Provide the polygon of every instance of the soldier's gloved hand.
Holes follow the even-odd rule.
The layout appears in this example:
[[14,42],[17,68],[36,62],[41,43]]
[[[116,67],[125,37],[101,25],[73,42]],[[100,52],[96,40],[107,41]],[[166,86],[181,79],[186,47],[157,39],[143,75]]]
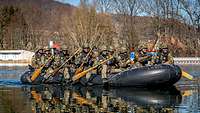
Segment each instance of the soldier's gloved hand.
[[110,61],[108,61],[107,64],[110,65],[113,63]]
[[83,58],[83,61],[87,61],[87,58]]
[[91,67],[94,63],[94,61],[90,60],[89,63],[89,64]]

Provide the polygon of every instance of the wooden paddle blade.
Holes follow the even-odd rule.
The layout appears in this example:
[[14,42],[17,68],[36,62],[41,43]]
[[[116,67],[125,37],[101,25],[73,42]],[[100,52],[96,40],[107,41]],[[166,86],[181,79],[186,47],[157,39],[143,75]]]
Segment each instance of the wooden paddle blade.
[[41,100],[41,95],[37,93],[35,92],[37,91],[31,91],[31,94],[37,103],[39,103],[42,99]]
[[76,75],[82,72],[83,71],[83,67],[80,67],[76,70],[75,75]]
[[40,68],[35,70],[31,77],[31,81],[34,81],[40,74],[43,67]]
[[72,95],[77,101],[80,105],[84,105],[82,104],[87,105],[94,105],[95,102],[91,100],[85,99],[87,98],[82,97],[79,95],[75,93],[72,94]]
[[193,80],[193,76],[182,70],[182,76],[190,80]]
[[35,70],[32,75],[31,77],[31,81],[33,81],[38,77],[45,66],[55,58],[52,56],[50,57],[49,57],[47,62],[40,67],[40,68]]
[[72,77],[72,80],[75,81],[86,75],[88,72],[88,70],[84,71],[75,75],[76,76]]

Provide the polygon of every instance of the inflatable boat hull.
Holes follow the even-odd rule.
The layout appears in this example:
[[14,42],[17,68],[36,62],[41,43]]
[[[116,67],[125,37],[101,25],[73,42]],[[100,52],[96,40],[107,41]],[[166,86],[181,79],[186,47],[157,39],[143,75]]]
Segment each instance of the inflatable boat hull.
[[119,73],[115,75],[110,78],[105,82],[110,86],[139,86],[152,87],[150,86],[159,87],[164,87],[171,86],[181,79],[181,68],[176,65],[172,65],[160,64],[162,65],[149,66],[145,67],[135,68]]
[[[114,75],[110,75],[110,76],[107,81],[103,81],[101,78],[101,75],[92,75],[90,79],[89,80],[85,79],[80,79],[80,83],[81,83],[85,85],[101,85],[115,87],[129,86],[148,87],[166,87],[171,86],[177,82],[181,77],[181,71],[180,67],[175,65],[170,65],[163,64],[159,65],[150,66],[135,68],[124,71]],[[30,81],[30,78],[33,72],[33,70],[27,70],[21,77],[21,82],[25,84],[44,84],[43,81],[44,80],[43,76],[40,76],[33,82]],[[53,79],[49,79],[44,83],[49,84],[60,84],[64,82],[63,75],[60,73],[53,77]]]
[[55,77],[50,77],[47,79],[45,79],[43,75],[41,75],[32,82],[30,78],[31,78],[33,71],[34,70],[28,70],[26,71],[22,74],[20,79],[21,79],[22,84],[31,84],[29,85],[34,84],[60,84],[64,82],[63,80],[64,80],[63,76],[64,78],[63,74],[59,73],[54,76]]

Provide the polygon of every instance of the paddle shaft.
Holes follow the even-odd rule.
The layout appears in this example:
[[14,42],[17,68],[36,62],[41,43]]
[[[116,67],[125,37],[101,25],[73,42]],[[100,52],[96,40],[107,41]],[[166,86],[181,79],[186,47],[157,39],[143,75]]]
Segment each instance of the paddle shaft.
[[80,73],[75,75],[75,76],[72,77],[72,81],[75,81],[86,75],[87,73],[93,70],[98,67],[98,66],[103,64],[112,59],[114,57],[112,57],[108,58],[107,60],[105,60],[98,64]]
[[83,66],[89,56],[92,51],[92,49],[91,49],[86,56],[84,61],[82,63],[78,69],[77,68],[75,74],[77,74],[81,72],[82,72],[83,68]]
[[190,80],[193,80],[193,76],[182,70],[182,76]]
[[60,66],[56,69],[55,70],[52,75],[55,75],[60,69],[64,67],[64,65],[76,55],[80,50],[79,48],[73,55],[69,58]]

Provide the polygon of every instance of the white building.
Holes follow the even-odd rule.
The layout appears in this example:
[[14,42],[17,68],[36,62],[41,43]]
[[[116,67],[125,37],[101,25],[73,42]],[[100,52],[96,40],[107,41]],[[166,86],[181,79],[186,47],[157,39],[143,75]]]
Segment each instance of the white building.
[[24,50],[0,50],[0,66],[4,66],[15,65],[27,65],[31,63],[32,56],[34,55],[34,52],[32,52]]

